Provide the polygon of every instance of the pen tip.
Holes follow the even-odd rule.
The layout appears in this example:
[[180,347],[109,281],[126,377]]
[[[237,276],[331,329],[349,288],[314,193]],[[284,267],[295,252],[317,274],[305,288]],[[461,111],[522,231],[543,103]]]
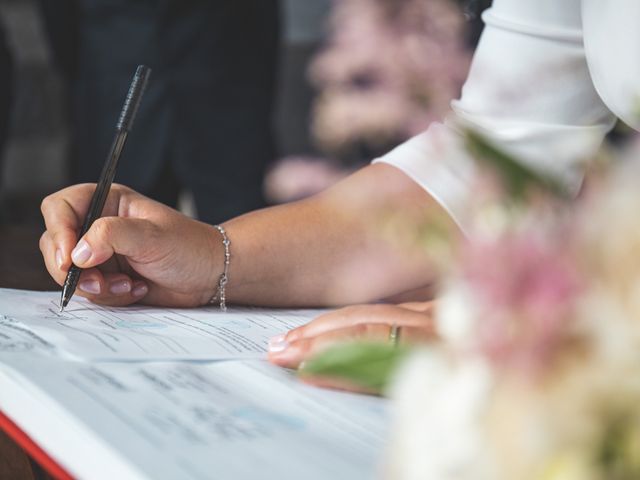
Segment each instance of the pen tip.
[[60,305],[59,313],[62,313],[64,309],[63,305]]

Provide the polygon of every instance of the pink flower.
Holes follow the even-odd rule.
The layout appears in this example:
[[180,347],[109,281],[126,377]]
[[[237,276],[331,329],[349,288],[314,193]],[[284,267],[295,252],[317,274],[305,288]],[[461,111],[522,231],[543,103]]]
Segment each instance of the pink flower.
[[265,179],[265,193],[268,200],[275,203],[284,203],[302,199],[320,192],[331,186],[349,174],[349,170],[341,168],[330,163],[326,158],[304,157],[288,157],[283,159],[270,170]]
[[510,232],[495,240],[473,242],[468,244],[462,255],[463,279],[470,288],[478,307],[477,342],[479,350],[495,363],[536,371],[549,366],[557,350],[565,341],[571,333],[573,305],[580,288],[579,275],[569,255],[567,238],[546,237],[528,232]]
[[373,145],[411,136],[424,130],[433,120],[441,118],[448,110],[450,101],[457,96],[468,69],[469,57],[463,43],[464,21],[461,13],[452,0],[340,0],[335,3],[329,47],[318,57],[311,69],[312,78],[321,91],[320,99],[316,111],[315,129],[321,143],[330,148],[339,148],[356,141],[364,141]]

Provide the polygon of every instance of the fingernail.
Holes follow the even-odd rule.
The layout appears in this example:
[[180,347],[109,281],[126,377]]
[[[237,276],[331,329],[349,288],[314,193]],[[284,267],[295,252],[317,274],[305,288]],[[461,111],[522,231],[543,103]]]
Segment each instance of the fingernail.
[[63,256],[61,250],[58,249],[56,252],[55,256],[56,260],[56,263],[59,269],[61,269],[63,264]]
[[277,353],[281,352],[285,350],[289,347],[289,342],[286,341],[286,337],[283,333],[270,339],[269,341],[268,348],[271,353]]
[[79,289],[87,293],[94,294],[100,294],[100,285],[98,281],[94,280],[88,280],[81,282],[79,285]]
[[132,291],[132,294],[137,297],[141,297],[147,294],[148,292],[148,287],[143,283],[135,286]]
[[85,263],[91,256],[92,253],[89,245],[85,240],[81,240],[74,249],[72,253],[72,259],[75,264],[78,265]]
[[131,286],[130,281],[124,280],[114,282],[110,285],[109,289],[112,294],[119,295],[125,294],[131,292]]

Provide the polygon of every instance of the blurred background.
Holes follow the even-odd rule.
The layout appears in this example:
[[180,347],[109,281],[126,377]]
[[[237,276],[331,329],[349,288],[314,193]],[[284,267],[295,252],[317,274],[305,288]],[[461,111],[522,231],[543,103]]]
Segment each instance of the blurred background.
[[[0,21],[4,29],[4,41],[0,49],[1,88],[0,115],[7,115],[0,122],[0,137],[4,146],[0,156],[2,168],[0,191],[1,218],[4,223],[19,223],[40,222],[39,204],[45,194],[55,191],[69,183],[70,124],[67,99],[68,92],[59,67],[55,62],[42,13],[37,2],[33,0],[0,0]],[[309,118],[313,92],[306,78],[307,65],[320,44],[324,33],[323,27],[330,5],[329,0],[315,0],[311,2],[288,0],[281,5],[282,25],[282,40],[278,69],[279,80],[276,95],[275,126],[278,149],[277,157],[318,155],[309,134]]]
[[[356,143],[348,148],[319,148],[312,118],[318,115],[317,101],[334,69],[349,71],[350,57],[331,59],[345,49],[333,39],[333,55],[326,45],[332,44],[331,30],[348,29],[349,25],[331,25],[332,0],[227,0],[216,2],[197,0],[0,0],[0,286],[20,288],[55,288],[44,272],[37,245],[43,227],[39,207],[43,197],[70,184],[97,180],[114,133],[115,123],[136,64],[147,63],[155,70],[115,180],[212,224],[266,205],[294,200],[318,192],[403,140],[399,135],[374,146]],[[481,31],[480,12],[490,4],[490,0],[460,0],[467,21],[465,47],[470,53]],[[351,83],[368,90],[372,79],[356,71]],[[330,51],[314,75],[310,74],[320,52]],[[457,79],[452,80],[451,96],[459,87]]]

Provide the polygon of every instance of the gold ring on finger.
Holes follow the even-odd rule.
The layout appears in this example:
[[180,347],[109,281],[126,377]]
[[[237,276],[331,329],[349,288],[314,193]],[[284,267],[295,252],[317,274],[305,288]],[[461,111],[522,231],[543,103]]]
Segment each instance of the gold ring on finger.
[[400,327],[396,324],[394,323],[391,327],[389,333],[389,341],[393,346],[397,346],[399,341],[399,339]]

